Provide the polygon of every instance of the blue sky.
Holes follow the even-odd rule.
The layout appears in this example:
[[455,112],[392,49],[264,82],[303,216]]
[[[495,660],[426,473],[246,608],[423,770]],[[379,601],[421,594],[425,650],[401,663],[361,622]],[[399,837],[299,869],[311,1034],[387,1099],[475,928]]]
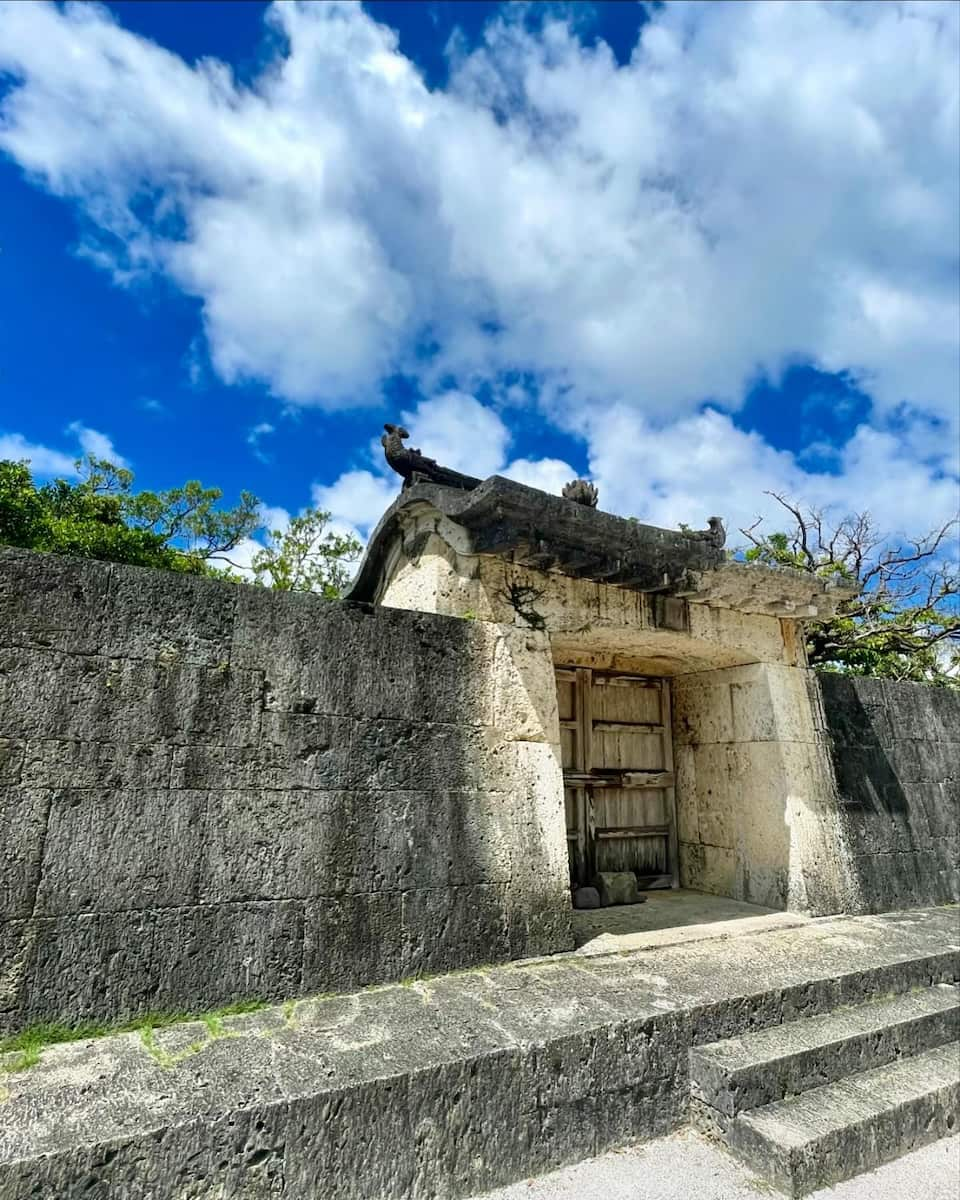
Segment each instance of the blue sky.
[[596,4],[370,3],[366,4],[138,3],[0,6],[0,454],[30,457],[38,473],[62,472],[82,446],[127,460],[143,487],[173,486],[187,478],[263,497],[273,523],[312,502],[333,510],[338,522],[365,532],[397,488],[372,448],[383,421],[403,416],[423,450],[472,473],[504,472],[552,490],[576,473],[598,480],[602,506],[660,524],[701,523],[716,510],[734,527],[770,510],[767,488],[840,511],[869,507],[890,531],[918,532],[956,506],[958,380],[958,10],[956,4]]

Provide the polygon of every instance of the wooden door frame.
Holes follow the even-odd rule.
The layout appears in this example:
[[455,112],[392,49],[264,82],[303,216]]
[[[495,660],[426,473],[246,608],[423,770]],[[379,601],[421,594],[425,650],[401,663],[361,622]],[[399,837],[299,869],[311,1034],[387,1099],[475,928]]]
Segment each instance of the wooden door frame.
[[[571,872],[574,877],[573,886],[585,885],[595,876],[597,867],[597,833],[594,816],[593,789],[603,786],[602,778],[591,780],[593,769],[593,740],[594,728],[592,702],[595,675],[607,675],[657,684],[660,698],[660,726],[664,732],[663,756],[665,765],[659,775],[645,781],[649,786],[655,779],[664,788],[668,819],[666,830],[651,826],[649,836],[666,836],[667,874],[655,878],[668,881],[671,888],[679,888],[679,846],[672,732],[672,698],[669,678],[609,670],[555,664],[556,680],[572,683],[573,712],[571,717],[560,720],[560,726],[576,730],[574,769],[564,768],[565,788],[574,794],[576,819],[573,827],[567,827],[567,841],[573,845]],[[628,789],[639,785],[625,782],[620,785]]]

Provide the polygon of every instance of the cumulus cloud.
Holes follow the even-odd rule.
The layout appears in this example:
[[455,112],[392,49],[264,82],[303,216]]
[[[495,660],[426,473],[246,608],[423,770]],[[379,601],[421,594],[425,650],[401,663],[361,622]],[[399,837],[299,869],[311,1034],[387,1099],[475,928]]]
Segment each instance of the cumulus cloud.
[[516,459],[506,466],[500,473],[517,482],[554,494],[560,494],[564,485],[577,477],[577,472],[565,461],[550,458],[536,460],[528,459]]
[[[401,413],[401,420],[411,435],[408,443],[447,467],[482,478],[497,474],[555,493],[576,474],[572,467],[557,459],[508,459],[511,434],[501,415],[471,395],[457,391],[445,391]],[[380,441],[372,442],[367,453],[370,467],[348,470],[330,485],[314,484],[313,505],[330,512],[334,520],[364,540],[400,490],[400,480],[384,463]]]
[[[494,410],[466,405],[481,384],[533,376],[546,417],[585,438],[608,504],[684,518],[772,485],[875,504],[890,503],[889,477],[910,495],[900,514],[944,500],[957,426],[960,131],[957,78],[960,8],[950,0],[709,2],[651,8],[628,63],[619,65],[604,42],[587,45],[560,19],[531,32],[518,5],[490,24],[478,48],[455,56],[448,85],[430,91],[389,30],[355,4],[282,4],[267,11],[273,43],[262,73],[247,86],[212,59],[194,65],[126,31],[96,5],[4,4],[0,67],[14,79],[0,106],[0,147],[45,189],[76,202],[84,218],[84,251],[123,283],[160,273],[201,301],[209,365],[226,381],[262,379],[284,403],[347,407],[379,400],[384,379],[397,370],[417,376],[429,398],[411,417],[411,432],[427,454],[474,474],[508,469],[509,433]],[[839,450],[841,476],[815,474],[702,404],[735,411],[758,372],[775,376],[797,357],[853,376],[874,402],[873,421]],[[319,492],[360,528],[389,490],[377,470],[357,469]],[[543,463],[514,467],[519,476],[556,482],[560,469]],[[642,434],[644,483],[625,434]],[[889,474],[864,466],[871,453]]]
[[110,437],[94,429],[85,426],[79,421],[74,421],[67,427],[66,432],[75,435],[84,455],[91,455],[99,459],[107,460],[117,467],[125,468],[129,467],[128,461],[116,450]]
[[65,476],[72,476],[76,474],[75,466],[76,454],[70,454],[45,446],[31,443],[20,433],[0,434],[0,460],[27,461],[35,474],[42,477]]
[[312,499],[314,507],[330,512],[332,520],[338,528],[344,528],[364,538],[369,532],[395,497],[399,489],[398,484],[367,469],[347,471],[330,485],[314,484],[312,491]]
[[896,537],[924,532],[957,510],[957,481],[904,454],[898,437],[862,424],[839,454],[835,473],[807,471],[792,453],[772,449],[758,434],[738,429],[727,414],[709,410],[658,429],[632,410],[620,408],[609,413],[592,429],[590,470],[600,489],[601,508],[640,517],[645,523],[674,528],[682,523],[703,528],[709,515],[724,516],[732,545],[739,542],[735,531],[762,516],[770,529],[783,527],[784,511],[766,492],[779,491],[791,499],[827,510],[838,517],[869,510],[879,528]]
[[118,467],[128,467],[129,463],[115,448],[109,436],[75,421],[68,426],[65,432],[74,436],[79,447],[71,452],[30,442],[20,433],[0,433],[0,460],[28,461],[34,475],[43,478],[76,476],[76,460],[88,454],[108,460]]
[[709,396],[737,403],[745,378],[800,351],[829,366],[861,369],[885,404],[907,399],[942,410],[956,398],[957,12],[955,4],[673,3],[652,14],[624,67],[602,42],[589,49],[563,22],[549,21],[535,34],[509,13],[489,26],[483,45],[459,63],[446,90],[429,91],[393,34],[351,3],[275,5],[267,19],[285,46],[249,89],[237,85],[226,66],[206,59],[195,66],[124,30],[93,5],[6,5],[1,64],[19,80],[4,102],[0,145],[52,191],[76,198],[105,238],[98,250],[120,273],[160,270],[202,299],[213,364],[225,380],[255,375],[292,401],[349,402],[409,359],[414,338],[432,333],[443,369],[464,376],[521,366],[569,377],[591,395],[636,399],[645,411],[671,412]]

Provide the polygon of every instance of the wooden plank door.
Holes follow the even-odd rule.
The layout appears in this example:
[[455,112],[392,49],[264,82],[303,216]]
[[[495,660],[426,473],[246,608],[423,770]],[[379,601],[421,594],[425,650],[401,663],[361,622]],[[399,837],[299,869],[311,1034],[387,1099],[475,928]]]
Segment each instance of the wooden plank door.
[[642,887],[678,887],[678,856],[671,730],[669,680],[576,668],[560,668],[557,672],[571,879],[575,885],[589,882],[598,871],[634,871]]

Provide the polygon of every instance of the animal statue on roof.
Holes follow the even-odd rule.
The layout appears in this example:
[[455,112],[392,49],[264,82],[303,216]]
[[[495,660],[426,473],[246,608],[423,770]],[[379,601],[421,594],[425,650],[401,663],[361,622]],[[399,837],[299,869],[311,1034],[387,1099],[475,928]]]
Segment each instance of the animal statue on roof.
[[405,446],[403,441],[411,436],[403,426],[385,423],[384,428],[385,432],[380,439],[388,465],[404,479],[402,491],[417,483],[426,482],[463,490],[471,490],[480,484],[480,480],[443,467],[416,448]]
[[577,479],[568,483],[563,487],[562,494],[564,498],[583,505],[596,508],[598,501],[598,490],[595,485],[585,479]]
[[726,540],[726,532],[722,519],[717,516],[710,516],[708,520],[708,529],[702,530],[684,531],[688,537],[705,542],[716,549],[722,549]]

